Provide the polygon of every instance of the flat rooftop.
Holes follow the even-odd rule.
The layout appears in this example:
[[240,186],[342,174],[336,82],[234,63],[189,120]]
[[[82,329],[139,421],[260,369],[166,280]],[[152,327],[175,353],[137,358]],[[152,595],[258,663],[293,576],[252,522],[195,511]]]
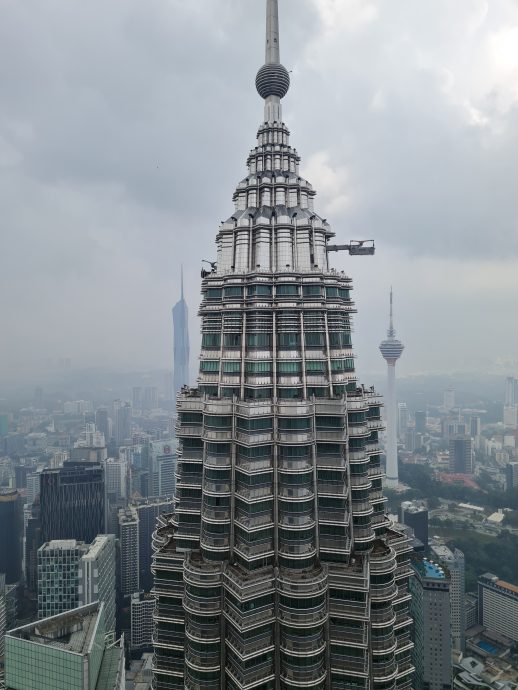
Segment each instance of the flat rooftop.
[[63,650],[71,653],[82,654],[88,653],[92,639],[96,629],[99,616],[100,606],[98,602],[91,604],[14,629],[8,632],[7,636]]

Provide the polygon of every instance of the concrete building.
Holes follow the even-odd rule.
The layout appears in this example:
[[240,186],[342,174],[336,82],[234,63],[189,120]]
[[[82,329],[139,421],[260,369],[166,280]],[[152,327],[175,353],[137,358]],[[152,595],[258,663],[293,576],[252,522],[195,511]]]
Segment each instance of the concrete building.
[[138,593],[131,595],[131,630],[130,645],[132,650],[143,650],[152,648],[152,641],[154,625],[153,620],[153,614],[155,603],[154,597],[148,594],[144,595]]
[[502,580],[492,573],[486,573],[478,578],[478,614],[479,624],[485,626],[490,630],[518,642],[518,587]]
[[70,452],[70,460],[77,462],[89,462],[102,464],[106,459],[108,454],[106,445],[106,441],[103,433],[97,430],[94,423],[87,423],[84,430],[76,442]]
[[110,419],[108,413],[108,409],[105,407],[101,407],[96,410],[95,415],[95,426],[98,432],[102,433],[106,442],[108,442],[111,438]]
[[125,670],[124,647],[122,643],[108,644],[106,640],[105,608],[103,603],[97,602],[8,631],[5,640],[5,680],[7,690],[125,690]]
[[518,405],[518,378],[514,377],[507,377],[505,384],[505,390],[504,405],[507,406]]
[[128,497],[129,483],[129,468],[127,460],[123,458],[107,458],[103,464],[104,468],[106,492],[108,500],[113,503],[120,501],[126,501]]
[[130,403],[119,400],[115,400],[113,404],[115,421],[114,426],[114,434],[117,445],[122,445],[126,442],[131,439],[132,423],[132,407]]
[[415,432],[418,434],[425,434],[427,430],[427,410],[416,410],[414,414]]
[[152,537],[157,525],[157,518],[161,515],[173,512],[173,504],[171,499],[167,498],[149,498],[134,502],[132,505],[136,511],[138,519],[139,545],[138,552],[139,574],[139,588],[145,592],[150,592],[153,584],[153,578],[151,570],[152,562]]
[[415,536],[424,546],[426,551],[428,548],[428,539],[429,535],[428,520],[428,509],[422,502],[412,501],[405,501],[401,503],[399,514],[399,522],[412,528]]
[[17,583],[21,580],[23,551],[23,505],[20,493],[16,490],[0,490],[0,573],[4,573],[6,577],[6,584],[12,584]]
[[[154,690],[270,688],[386,688],[410,689],[413,672],[408,611],[409,539],[393,528],[385,513],[379,435],[382,429],[381,402],[374,390],[359,385],[351,345],[351,279],[331,266],[329,252],[345,247],[328,243],[334,237],[328,222],[313,209],[314,190],[299,172],[299,153],[290,145],[289,132],[282,120],[281,98],[289,87],[289,73],[279,62],[278,2],[267,0],[267,58],[255,82],[265,103],[256,146],[248,157],[248,172],[235,191],[232,215],[221,224],[217,238],[217,262],[202,278],[202,345],[197,389],[183,389],[177,398],[179,447],[174,514],[154,532],[155,618]],[[371,251],[369,247],[352,243],[345,249],[354,255]]]
[[505,478],[506,482],[505,486],[507,491],[511,491],[513,489],[518,487],[518,461],[512,461],[506,464]]
[[456,407],[455,398],[455,389],[450,387],[444,391],[443,398],[443,408],[446,412],[450,412]]
[[450,629],[450,580],[446,570],[426,559],[412,561],[412,565],[416,576],[410,579],[410,591],[412,595],[410,610],[413,621],[413,660],[415,667],[415,675],[413,686],[414,690],[448,690],[452,685],[452,645]]
[[138,514],[134,506],[130,506],[119,511],[119,537],[120,559],[120,591],[122,596],[127,597],[140,590],[139,575],[139,521]]
[[38,615],[40,619],[55,615],[97,600],[105,602],[105,617],[106,629],[111,632],[115,631],[116,577],[116,556],[114,535],[99,535],[90,546],[74,540],[55,540],[44,544],[38,551]]
[[478,596],[471,594],[466,594],[465,599],[465,607],[466,629],[467,630],[477,625],[478,625]]
[[449,451],[450,455],[449,466],[451,472],[457,474],[464,474],[469,475],[474,473],[474,456],[473,441],[470,436],[464,436],[460,435],[450,439],[449,446]]
[[176,473],[176,462],[177,458],[175,448],[175,443],[174,439],[160,441],[153,441],[149,443],[149,466],[151,477],[151,489],[149,495],[153,497],[172,497],[174,494],[176,481],[175,477]]
[[62,468],[42,471],[40,482],[40,496],[42,536],[44,542],[60,539],[74,539],[90,544],[98,535],[105,533],[106,516],[105,511],[105,492],[104,473],[102,465],[96,463],[68,461]]
[[465,569],[465,560],[464,553],[458,549],[450,550],[446,545],[432,545],[431,550],[432,556],[449,572],[451,585],[450,588],[451,622],[452,645],[454,650],[464,652],[465,648],[465,632],[467,627],[466,616]]
[[393,294],[391,288],[390,295],[390,321],[386,339],[380,345],[380,351],[387,364],[387,386],[386,409],[386,444],[385,448],[386,462],[386,485],[390,488],[396,488],[398,485],[398,463],[397,440],[397,404],[395,370],[397,362],[403,353],[404,347],[402,343],[395,338],[396,332],[393,325]]

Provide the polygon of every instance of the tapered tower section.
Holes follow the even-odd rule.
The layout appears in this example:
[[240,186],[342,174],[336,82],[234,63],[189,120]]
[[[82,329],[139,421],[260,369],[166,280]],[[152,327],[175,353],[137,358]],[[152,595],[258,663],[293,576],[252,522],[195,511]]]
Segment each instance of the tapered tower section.
[[405,346],[396,338],[396,334],[393,323],[393,293],[391,288],[390,295],[390,315],[389,328],[387,332],[387,339],[380,344],[380,351],[387,364],[387,383],[386,424],[387,428],[386,441],[386,486],[390,488],[397,488],[398,484],[397,428],[396,375],[395,377],[396,364],[402,354]]
[[310,690],[390,690],[410,688],[412,677],[408,612],[409,544],[407,538],[394,530],[385,513],[380,459],[381,401],[376,392],[358,385],[351,342],[351,279],[329,266],[326,245],[333,234],[329,225],[313,208],[314,190],[299,172],[299,154],[289,143],[289,132],[282,120],[281,101],[289,86],[289,75],[280,63],[277,1],[267,0],[266,62],[257,75],[257,87],[265,102],[265,114],[248,161],[248,174],[236,187],[233,213],[220,227],[217,237],[217,266],[202,281],[202,342],[198,387],[179,395],[177,433],[179,445],[174,516],[162,520],[154,536],[155,612],[154,690],[291,690],[303,688]]

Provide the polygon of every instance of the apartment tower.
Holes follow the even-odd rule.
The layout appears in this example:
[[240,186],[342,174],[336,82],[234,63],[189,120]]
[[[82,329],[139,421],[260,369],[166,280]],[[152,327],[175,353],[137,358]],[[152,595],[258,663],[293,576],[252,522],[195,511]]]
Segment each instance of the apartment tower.
[[289,132],[282,120],[281,101],[289,89],[289,74],[279,61],[278,0],[267,0],[266,64],[259,70],[255,84],[266,105],[257,144],[248,157],[248,173],[234,192],[234,211],[217,233],[217,262],[202,282],[202,343],[198,387],[179,393],[177,431],[179,449],[173,517],[161,517],[154,538],[154,593],[155,597],[154,690],[198,689],[255,690],[322,689],[390,690],[411,688],[412,678],[408,579],[410,574],[408,538],[394,530],[385,513],[380,459],[381,401],[376,392],[358,385],[351,342],[351,279],[329,265],[326,245],[333,236],[330,226],[313,208],[314,190],[299,172],[299,153],[289,145]]

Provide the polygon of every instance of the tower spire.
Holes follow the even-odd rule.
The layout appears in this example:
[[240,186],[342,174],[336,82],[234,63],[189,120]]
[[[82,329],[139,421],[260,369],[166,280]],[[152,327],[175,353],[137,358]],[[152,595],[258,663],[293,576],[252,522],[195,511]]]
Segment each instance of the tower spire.
[[183,262],[181,265],[181,300],[184,300],[184,281],[183,266]]
[[279,26],[278,4],[278,0],[267,0],[267,14],[266,37],[266,53],[265,64],[280,64]]
[[265,64],[260,69],[256,77],[256,87],[260,96],[265,100],[265,110],[264,121],[269,123],[282,121],[282,111],[281,100],[289,91],[290,80],[288,71],[280,62],[280,46],[278,0],[267,0],[266,17],[266,49]]
[[390,313],[389,326],[388,333],[387,333],[389,338],[394,338],[395,336],[395,331],[393,323],[393,289],[391,285],[390,292]]

